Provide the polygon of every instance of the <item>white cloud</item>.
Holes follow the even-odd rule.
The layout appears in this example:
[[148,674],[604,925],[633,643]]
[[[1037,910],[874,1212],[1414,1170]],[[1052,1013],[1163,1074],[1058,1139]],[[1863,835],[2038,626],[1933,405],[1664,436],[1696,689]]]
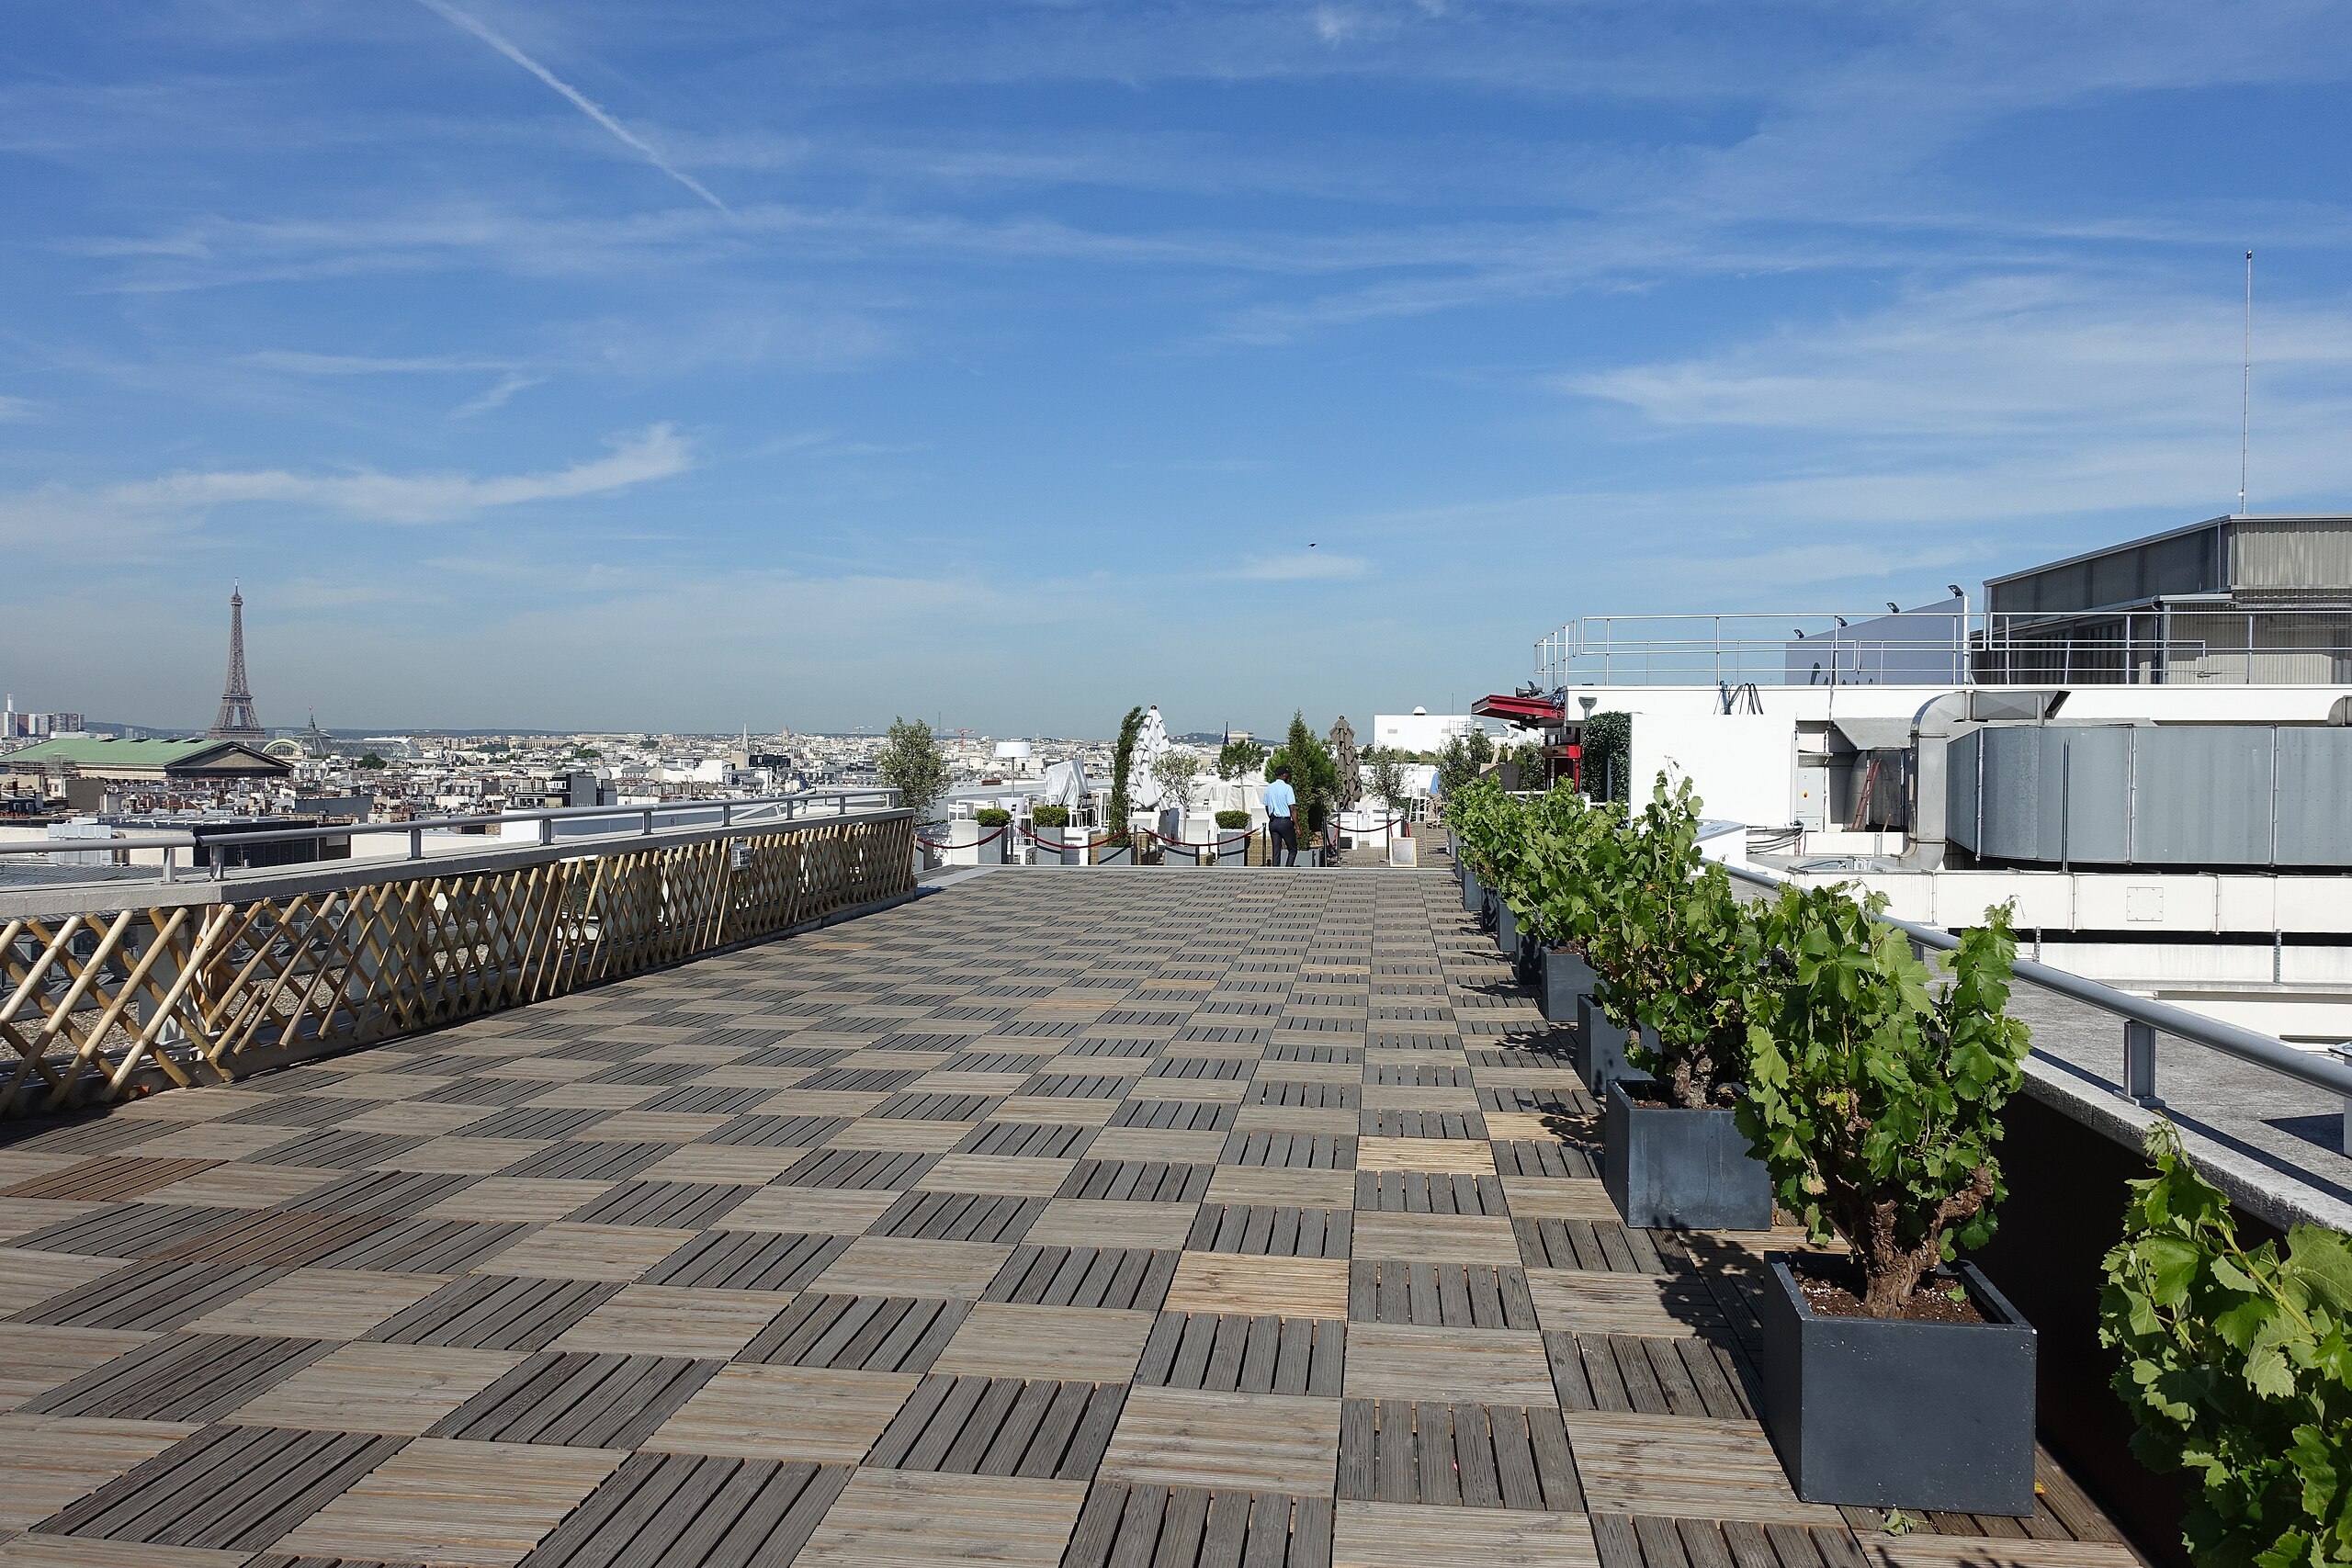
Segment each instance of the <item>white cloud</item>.
[[29,400],[12,396],[0,396],[0,423],[23,422],[32,420],[39,412],[39,405]]
[[543,383],[545,378],[509,373],[487,389],[452,410],[449,417],[456,419],[469,418],[504,406],[517,392]]
[[401,356],[374,356],[322,354],[300,351],[268,350],[243,355],[239,362],[254,367],[293,374],[327,377],[399,374],[469,373],[513,371],[514,364],[502,360],[450,355]]
[[682,473],[693,466],[689,444],[667,424],[659,424],[614,444],[608,455],[549,472],[487,477],[453,473],[395,475],[368,468],[346,475],[303,475],[282,470],[190,472],[84,491],[53,485],[0,499],[0,537],[28,544],[72,539],[85,545],[94,537],[139,538],[186,531],[213,508],[246,504],[305,505],[373,522],[408,525],[459,521],[489,509],[551,500],[572,499],[621,490]]
[[1370,563],[1363,557],[1311,549],[1275,557],[1249,557],[1233,575],[1245,580],[1276,581],[1361,579],[1369,574]]
[[[1661,425],[1828,431],[1854,436],[1965,437],[2049,435],[2091,430],[2151,432],[2210,427],[2221,414],[2235,424],[2241,333],[2236,301],[2222,288],[2203,297],[2167,289],[2133,291],[2106,277],[2012,274],[1912,293],[1883,310],[1849,320],[1786,326],[1767,337],[1707,356],[1617,368],[1564,378],[1563,390],[1625,404]],[[2352,391],[2352,314],[2341,305],[2276,307],[2257,317],[2257,358],[2265,380],[2291,377],[2307,395],[2314,378]]]

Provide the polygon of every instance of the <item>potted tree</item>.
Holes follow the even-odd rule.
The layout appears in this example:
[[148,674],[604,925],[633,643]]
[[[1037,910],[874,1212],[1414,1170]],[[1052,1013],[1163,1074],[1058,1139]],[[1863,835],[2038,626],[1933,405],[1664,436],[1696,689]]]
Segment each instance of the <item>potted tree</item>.
[[1698,810],[1687,779],[1670,795],[1661,774],[1635,831],[1612,834],[1604,855],[1588,955],[1596,975],[1596,1002],[1624,1029],[1647,1028],[1625,1041],[1624,1057],[1639,1074],[1605,1084],[1603,1103],[1603,1183],[1629,1226],[1768,1230],[1772,1212],[1771,1183],[1733,1116],[1746,1064],[1747,1011],[1761,951],[1759,926],[1732,890],[1724,868],[1698,855]]
[[1012,858],[1012,812],[1000,807],[983,807],[975,812],[975,822],[984,839],[992,832],[996,837],[980,847],[981,858],[992,863],[1010,863]]
[[1904,936],[1839,888],[1784,891],[1761,921],[1772,952],[1773,984],[1760,990],[1749,1023],[1749,1085],[1739,1119],[1769,1167],[1779,1199],[1820,1243],[1843,1238],[1850,1255],[1770,1253],[1759,1301],[1763,1418],[1799,1495],[1813,1502],[2024,1516],[2034,1511],[2034,1330],[1959,1251],[1988,1238],[2005,1190],[1996,1152],[2002,1108],[2020,1084],[2028,1040],[2023,1024],[2004,1016],[2015,949],[2005,908],[1961,937],[1941,988]]
[[1216,848],[1211,863],[1238,865],[1245,864],[1250,836],[1250,814],[1244,809],[1225,809],[1215,813]]
[[[1031,826],[1035,839],[1036,859],[1039,863],[1072,864],[1069,829],[1070,812],[1069,807],[1057,805],[1039,805],[1032,808]],[[1083,829],[1079,829],[1078,841],[1083,844]]]

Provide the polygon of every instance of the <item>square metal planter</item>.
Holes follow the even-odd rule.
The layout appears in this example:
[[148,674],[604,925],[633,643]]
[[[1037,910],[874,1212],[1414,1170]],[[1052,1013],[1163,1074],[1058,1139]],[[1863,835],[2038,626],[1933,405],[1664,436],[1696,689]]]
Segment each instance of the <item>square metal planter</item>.
[[1497,945],[1506,960],[1516,964],[1519,954],[1518,921],[1508,902],[1498,897],[1495,932]]
[[1762,1231],[1770,1229],[1773,1198],[1768,1171],[1736,1125],[1733,1111],[1659,1109],[1634,1105],[1626,1087],[1647,1088],[1649,1079],[1619,1079],[1609,1083],[1603,1111],[1603,1177],[1605,1188],[1626,1224],[1636,1227]]
[[1567,948],[1546,948],[1542,950],[1542,975],[1538,992],[1539,1009],[1544,1018],[1558,1024],[1576,1021],[1578,998],[1590,993],[1596,981],[1592,971],[1578,953]]
[[1218,829],[1215,830],[1214,840],[1217,846],[1214,851],[1206,852],[1213,857],[1210,863],[1219,865],[1245,865],[1252,831],[1248,829]]
[[2034,1513],[2035,1330],[1973,1265],[1960,1261],[1944,1277],[1966,1288],[1986,1324],[1958,1324],[1819,1315],[1810,1310],[1791,1271],[1789,1253],[1767,1255],[1770,1277],[1756,1298],[1761,1322],[1762,1418],[1799,1496],[1812,1503],[2026,1517]]
[[1595,1002],[1589,988],[1576,998],[1574,1006],[1577,1027],[1571,1044],[1571,1061],[1584,1088],[1599,1097],[1610,1083],[1623,1077],[1642,1077],[1642,1073],[1630,1065],[1625,1055],[1629,1033],[1611,1021]]

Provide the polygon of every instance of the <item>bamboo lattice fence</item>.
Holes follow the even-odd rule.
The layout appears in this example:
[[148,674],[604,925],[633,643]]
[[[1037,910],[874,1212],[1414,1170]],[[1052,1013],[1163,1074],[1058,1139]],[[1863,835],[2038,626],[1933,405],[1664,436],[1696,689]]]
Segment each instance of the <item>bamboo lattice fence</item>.
[[562,995],[912,890],[912,815],[896,811],[594,851],[558,850],[492,869],[428,872],[403,862],[354,886],[345,862],[311,888],[238,897],[235,883],[220,886],[218,900],[7,919],[0,924],[0,1038],[14,1054],[0,1095],[0,1116],[51,1112],[134,1097],[159,1089],[213,1082]]

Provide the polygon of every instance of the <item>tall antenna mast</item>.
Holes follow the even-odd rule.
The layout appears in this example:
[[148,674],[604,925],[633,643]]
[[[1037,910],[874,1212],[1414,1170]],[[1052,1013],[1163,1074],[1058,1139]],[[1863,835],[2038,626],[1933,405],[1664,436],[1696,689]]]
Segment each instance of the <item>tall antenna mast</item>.
[[2243,367],[2242,400],[2241,476],[2237,513],[2241,517],[2247,514],[2247,457],[2250,432],[2251,357],[2251,311],[2254,252],[2250,249],[2245,254],[2245,308],[2242,358]]

